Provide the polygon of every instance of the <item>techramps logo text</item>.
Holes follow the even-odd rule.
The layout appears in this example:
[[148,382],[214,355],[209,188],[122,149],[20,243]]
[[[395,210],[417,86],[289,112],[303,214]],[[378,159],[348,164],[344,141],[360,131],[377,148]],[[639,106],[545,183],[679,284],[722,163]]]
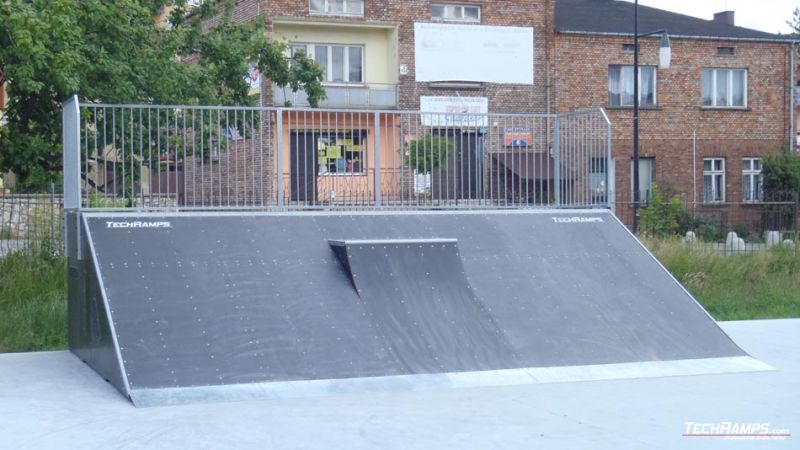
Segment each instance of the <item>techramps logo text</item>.
[[106,221],[106,228],[135,229],[167,229],[171,228],[171,222],[167,221]]
[[598,223],[602,223],[604,222],[603,218],[599,217],[552,217],[552,219],[555,223],[564,224],[575,224]]

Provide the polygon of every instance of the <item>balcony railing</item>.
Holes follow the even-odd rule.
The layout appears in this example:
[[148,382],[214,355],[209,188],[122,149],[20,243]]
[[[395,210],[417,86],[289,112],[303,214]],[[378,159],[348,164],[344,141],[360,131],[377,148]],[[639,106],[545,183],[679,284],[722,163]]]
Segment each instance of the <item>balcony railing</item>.
[[[398,86],[394,84],[371,83],[363,85],[328,85],[324,87],[328,98],[320,103],[320,108],[363,108],[384,109],[397,107],[398,95]],[[290,88],[284,88],[273,86],[273,101],[276,106],[286,106],[287,102],[296,107],[310,107],[306,94],[302,92],[293,93]]]

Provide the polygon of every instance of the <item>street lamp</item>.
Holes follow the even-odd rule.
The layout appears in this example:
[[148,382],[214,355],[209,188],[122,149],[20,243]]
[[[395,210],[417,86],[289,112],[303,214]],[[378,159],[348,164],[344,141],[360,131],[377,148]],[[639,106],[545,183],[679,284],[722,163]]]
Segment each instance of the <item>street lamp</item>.
[[664,69],[669,69],[671,62],[671,49],[669,37],[665,30],[660,30],[639,35],[638,26],[638,0],[635,0],[634,5],[635,16],[634,23],[634,72],[633,76],[634,90],[633,136],[634,143],[633,154],[633,230],[634,234],[638,232],[640,195],[639,184],[639,105],[640,101],[639,94],[639,38],[661,34],[661,42],[659,54],[659,68]]

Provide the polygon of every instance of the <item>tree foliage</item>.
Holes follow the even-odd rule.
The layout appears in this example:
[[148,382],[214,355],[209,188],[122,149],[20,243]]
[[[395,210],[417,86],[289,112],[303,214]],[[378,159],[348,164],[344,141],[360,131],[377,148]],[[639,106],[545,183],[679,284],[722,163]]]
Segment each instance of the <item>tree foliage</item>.
[[446,159],[454,150],[454,143],[447,137],[429,134],[425,134],[417,140],[409,142],[405,157],[407,166],[415,170],[419,173],[426,173],[438,168],[444,163],[446,165]]
[[792,153],[785,153],[778,155],[771,155],[764,159],[762,171],[765,195],[767,200],[778,201],[785,201],[789,196],[800,193],[800,155]]
[[[326,97],[321,84],[323,69],[302,53],[288,58],[288,44],[268,39],[261,19],[238,25],[231,21],[232,1],[207,0],[189,14],[186,0],[4,0],[0,5],[0,82],[6,82],[9,102],[4,113],[7,125],[0,129],[0,171],[14,171],[24,187],[41,186],[58,177],[61,169],[61,102],[73,94],[79,94],[82,100],[109,103],[201,104],[250,105],[256,100],[248,96],[249,86],[245,79],[250,65],[256,65],[265,77],[296,92],[304,89],[313,107]],[[169,27],[158,26],[154,20],[166,7],[171,9]],[[211,18],[215,26],[208,29]]]
[[646,208],[642,209],[640,229],[644,235],[654,237],[664,237],[675,235],[679,228],[679,220],[683,211],[683,207],[678,196],[673,196],[668,202],[664,197],[658,185],[654,183],[652,186],[652,192],[650,200]]

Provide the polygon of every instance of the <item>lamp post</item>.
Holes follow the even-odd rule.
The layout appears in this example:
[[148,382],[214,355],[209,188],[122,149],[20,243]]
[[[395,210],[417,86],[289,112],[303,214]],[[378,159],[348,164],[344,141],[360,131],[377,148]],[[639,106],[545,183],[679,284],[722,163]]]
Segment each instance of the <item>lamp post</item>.
[[639,88],[639,38],[661,34],[661,44],[659,54],[659,68],[664,69],[669,69],[671,62],[671,49],[669,37],[665,29],[639,35],[638,18],[638,0],[635,0],[634,5],[635,16],[634,21],[634,72],[633,76],[634,92],[633,135],[633,233],[638,233],[640,193],[639,184],[640,179],[639,175],[639,111],[640,107]]

